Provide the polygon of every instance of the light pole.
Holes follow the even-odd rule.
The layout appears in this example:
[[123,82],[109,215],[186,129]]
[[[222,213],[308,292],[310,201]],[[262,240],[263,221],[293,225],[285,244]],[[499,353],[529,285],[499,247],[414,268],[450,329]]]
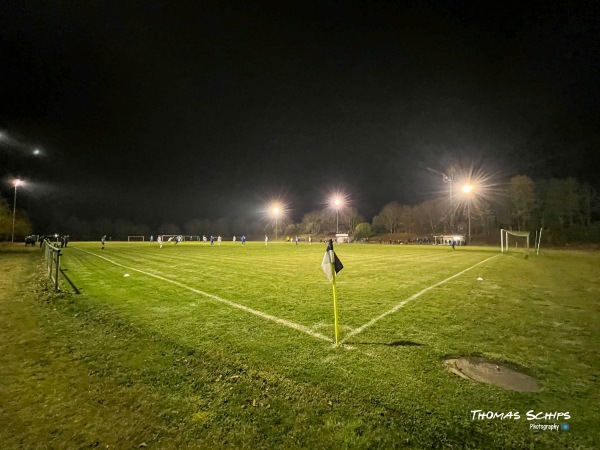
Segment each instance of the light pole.
[[14,195],[13,214],[12,231],[12,235],[11,242],[14,243],[15,220],[16,216],[16,207],[17,191],[17,187],[22,184],[23,184],[23,181],[19,179],[15,179],[13,185],[14,183],[15,190]]
[[470,205],[470,198],[473,187],[472,185],[466,185],[462,188],[463,192],[467,195],[467,205],[468,213],[467,211],[468,219],[468,239],[469,245],[471,242],[471,226]]
[[280,208],[276,207],[272,209],[275,216],[276,232],[275,241],[277,241],[278,235],[278,219],[279,209]]
[[338,197],[334,200],[334,204],[336,209],[336,233],[339,234],[339,208],[342,202],[341,201]]
[[450,231],[453,232],[454,230],[452,206],[453,202],[453,185],[455,180],[455,176],[456,175],[453,174],[449,175],[443,175],[443,182],[445,183],[449,183],[449,211],[450,227]]

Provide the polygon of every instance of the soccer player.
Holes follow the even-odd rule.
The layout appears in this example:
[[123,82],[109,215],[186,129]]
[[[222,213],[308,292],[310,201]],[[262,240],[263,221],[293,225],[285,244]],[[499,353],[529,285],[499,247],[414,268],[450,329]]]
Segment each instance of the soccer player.
[[157,237],[157,243],[159,243],[159,248],[162,248],[163,242],[162,237],[163,236],[159,235]]
[[242,245],[243,246],[245,245],[246,239],[245,235],[242,235],[241,239]]
[[102,250],[104,250],[105,242],[106,239],[106,235],[105,235],[101,238]]
[[217,245],[220,246],[221,244],[222,239],[220,235],[218,235],[217,240]]
[[268,240],[269,240],[267,235],[265,235],[265,245],[268,245]]
[[234,234],[233,239],[233,243],[234,245],[236,241],[236,237]]

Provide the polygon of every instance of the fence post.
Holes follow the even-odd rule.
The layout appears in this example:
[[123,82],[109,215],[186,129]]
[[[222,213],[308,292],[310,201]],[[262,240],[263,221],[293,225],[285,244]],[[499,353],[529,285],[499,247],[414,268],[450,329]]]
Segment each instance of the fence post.
[[54,260],[53,252],[52,252],[50,248],[48,251],[49,263],[49,276],[52,277],[52,271]]
[[61,252],[59,249],[56,253],[56,263],[55,282],[55,291],[58,291],[59,289],[59,278],[60,262]]

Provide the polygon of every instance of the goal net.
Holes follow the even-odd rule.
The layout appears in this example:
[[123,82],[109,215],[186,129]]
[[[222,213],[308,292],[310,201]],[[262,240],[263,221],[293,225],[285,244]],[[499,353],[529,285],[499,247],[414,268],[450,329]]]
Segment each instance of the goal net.
[[143,236],[128,236],[128,242],[136,241],[140,241],[141,242],[145,241],[145,237]]
[[514,231],[501,229],[501,253],[507,252],[511,249],[521,249],[528,250],[530,242],[530,231]]

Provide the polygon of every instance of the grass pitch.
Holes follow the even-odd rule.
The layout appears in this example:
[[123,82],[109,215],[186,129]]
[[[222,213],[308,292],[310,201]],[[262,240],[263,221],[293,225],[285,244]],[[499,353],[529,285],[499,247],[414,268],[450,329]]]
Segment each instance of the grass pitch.
[[[526,259],[523,253],[500,254],[497,248],[408,246],[350,244],[335,247],[345,267],[337,279],[341,346],[333,346],[334,332],[331,287],[320,267],[325,245],[229,243],[213,246],[196,243],[158,245],[147,243],[108,243],[103,251],[98,243],[73,243],[62,252],[65,273],[80,292],[55,296],[34,289],[27,270],[41,258],[36,252],[0,253],[2,266],[12,270],[2,302],[5,338],[2,349],[0,420],[9,424],[0,436],[11,447],[100,447],[211,448],[592,448],[600,438],[597,376],[600,368],[600,254],[570,251],[543,251]],[[540,380],[542,392],[524,394],[462,379],[444,369],[445,357],[481,356],[511,364]],[[539,418],[541,413],[568,412],[570,419],[527,419],[529,410]],[[504,418],[473,420],[474,411],[504,413]],[[545,431],[530,425],[567,424],[568,430]],[[508,412],[519,412],[520,419],[506,418]],[[44,304],[33,298],[51,299]]]

